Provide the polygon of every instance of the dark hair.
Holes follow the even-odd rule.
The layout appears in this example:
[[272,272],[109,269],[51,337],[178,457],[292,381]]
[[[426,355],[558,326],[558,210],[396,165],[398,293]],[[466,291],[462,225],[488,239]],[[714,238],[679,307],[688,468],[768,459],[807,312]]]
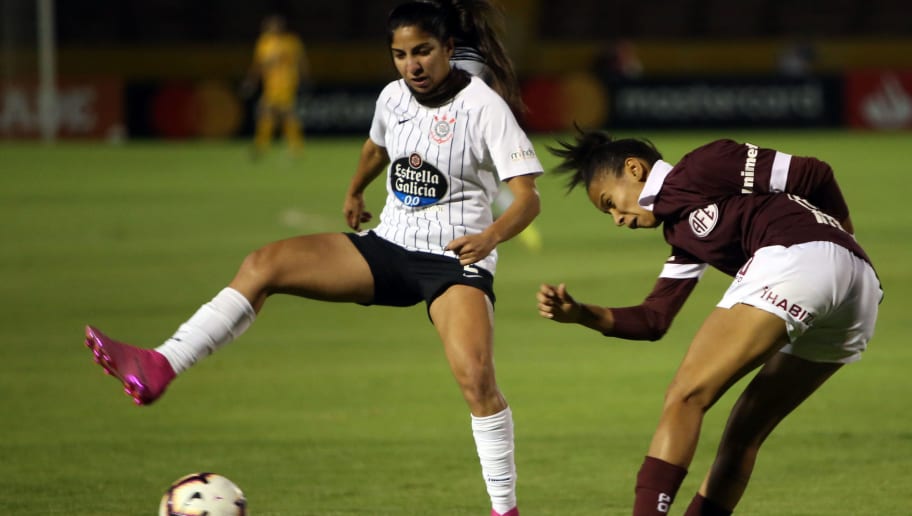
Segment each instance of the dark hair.
[[547,147],[550,152],[563,160],[553,171],[559,174],[571,174],[567,183],[567,192],[572,191],[577,185],[582,185],[587,189],[597,174],[603,171],[618,176],[622,174],[624,162],[628,157],[641,158],[651,166],[663,156],[649,140],[636,138],[614,139],[604,131],[586,132],[575,126],[579,134],[575,138],[575,142],[569,143],[558,139],[559,147]]
[[392,45],[394,32],[401,27],[414,26],[429,34],[444,43],[453,37],[453,26],[445,11],[438,6],[429,2],[421,1],[413,1],[398,5],[389,13],[387,21],[387,44]]
[[486,59],[486,65],[491,73],[490,85],[507,103],[511,110],[518,116],[526,112],[522,99],[517,76],[500,37],[504,30],[504,12],[488,0],[418,0],[400,4],[390,12],[387,22],[387,34],[388,44],[392,43],[393,34],[396,29],[405,26],[416,26],[444,43],[452,37],[456,46],[465,45],[476,49]]
[[457,45],[467,45],[477,50],[485,59],[491,74],[490,85],[507,103],[513,112],[518,116],[526,112],[526,108],[522,100],[518,79],[512,62],[501,39],[505,31],[505,12],[488,0],[436,0],[443,8],[453,11],[457,21],[454,32]]

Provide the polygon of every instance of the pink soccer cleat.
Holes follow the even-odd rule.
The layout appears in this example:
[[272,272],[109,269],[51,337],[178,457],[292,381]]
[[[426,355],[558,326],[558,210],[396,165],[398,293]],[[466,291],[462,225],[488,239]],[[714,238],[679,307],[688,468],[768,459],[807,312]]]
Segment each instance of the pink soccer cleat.
[[491,516],[520,516],[520,514],[518,510],[518,507],[514,507],[514,508],[502,514],[493,509],[491,511]]
[[149,405],[161,396],[176,375],[173,369],[165,357],[155,350],[139,348],[111,339],[94,327],[87,326],[85,343],[94,353],[95,361],[103,367],[106,373],[116,377],[124,386],[126,394],[132,397],[137,405]]

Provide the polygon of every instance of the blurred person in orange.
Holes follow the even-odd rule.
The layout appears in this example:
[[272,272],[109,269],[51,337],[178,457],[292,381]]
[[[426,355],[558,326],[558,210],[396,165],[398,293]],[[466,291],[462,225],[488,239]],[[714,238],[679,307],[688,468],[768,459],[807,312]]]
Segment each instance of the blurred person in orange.
[[281,122],[284,136],[289,149],[293,155],[299,153],[303,145],[303,134],[302,125],[297,112],[297,99],[301,83],[309,81],[309,65],[304,45],[299,36],[287,28],[286,20],[281,15],[270,15],[263,20],[261,34],[256,43],[253,60],[242,86],[242,93],[250,97],[256,90],[257,84],[261,82],[261,94],[257,108],[254,147],[255,156],[261,155],[268,150],[277,122]]

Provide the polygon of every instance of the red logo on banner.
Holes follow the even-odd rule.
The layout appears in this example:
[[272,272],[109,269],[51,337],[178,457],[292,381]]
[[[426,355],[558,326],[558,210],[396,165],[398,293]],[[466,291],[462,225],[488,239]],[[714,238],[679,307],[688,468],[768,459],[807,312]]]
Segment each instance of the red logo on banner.
[[854,127],[877,129],[905,129],[912,128],[912,71],[861,71],[850,73],[847,78],[846,100],[847,118],[850,125]]
[[164,83],[157,92],[151,106],[151,122],[158,136],[175,139],[195,137],[227,137],[236,133],[241,123],[243,114],[241,105],[236,96],[225,81],[212,80],[195,83],[180,81],[172,81]]

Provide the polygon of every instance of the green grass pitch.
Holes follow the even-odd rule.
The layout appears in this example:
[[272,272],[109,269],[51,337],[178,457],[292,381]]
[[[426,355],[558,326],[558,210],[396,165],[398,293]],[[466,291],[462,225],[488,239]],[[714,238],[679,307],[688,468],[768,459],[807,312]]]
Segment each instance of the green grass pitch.
[[[95,324],[114,337],[147,347],[157,346],[229,281],[246,253],[269,241],[307,232],[342,231],[341,204],[362,139],[313,139],[302,158],[292,162],[278,149],[257,163],[248,160],[246,143],[129,143],[124,145],[0,143],[0,290],[0,514],[81,516],[154,514],[161,494],[172,480],[193,471],[210,470],[229,476],[246,491],[253,515],[483,515],[489,506],[476,458],[466,409],[422,306],[402,309],[323,303],[283,296],[272,297],[251,331],[178,379],[157,405],[137,408],[93,362],[82,342],[84,324]],[[658,231],[622,231],[588,204],[582,191],[566,196],[557,177],[539,179],[544,209],[537,222],[544,237],[544,251],[532,255],[517,242],[503,243],[497,279],[496,354],[499,382],[515,412],[520,507],[524,516],[627,515],[632,501],[634,479],[658,417],[664,390],[694,331],[728,284],[728,277],[710,271],[663,340],[655,343],[612,340],[577,326],[560,325],[537,317],[534,295],[540,282],[566,282],[577,299],[614,306],[638,303],[650,289],[668,251]],[[670,162],[713,137],[732,137],[798,155],[816,155],[832,163],[850,205],[859,238],[875,262],[886,291],[876,336],[863,360],[843,369],[768,439],[738,515],[906,515],[912,491],[912,385],[909,381],[912,323],[905,296],[910,294],[909,133],[705,131],[649,133]],[[680,514],[708,468],[725,418],[741,382],[708,413],[697,455],[672,513]],[[378,215],[385,194],[381,179],[369,190],[369,207]],[[554,139],[540,135],[535,143],[547,169],[555,164],[543,147]]]

